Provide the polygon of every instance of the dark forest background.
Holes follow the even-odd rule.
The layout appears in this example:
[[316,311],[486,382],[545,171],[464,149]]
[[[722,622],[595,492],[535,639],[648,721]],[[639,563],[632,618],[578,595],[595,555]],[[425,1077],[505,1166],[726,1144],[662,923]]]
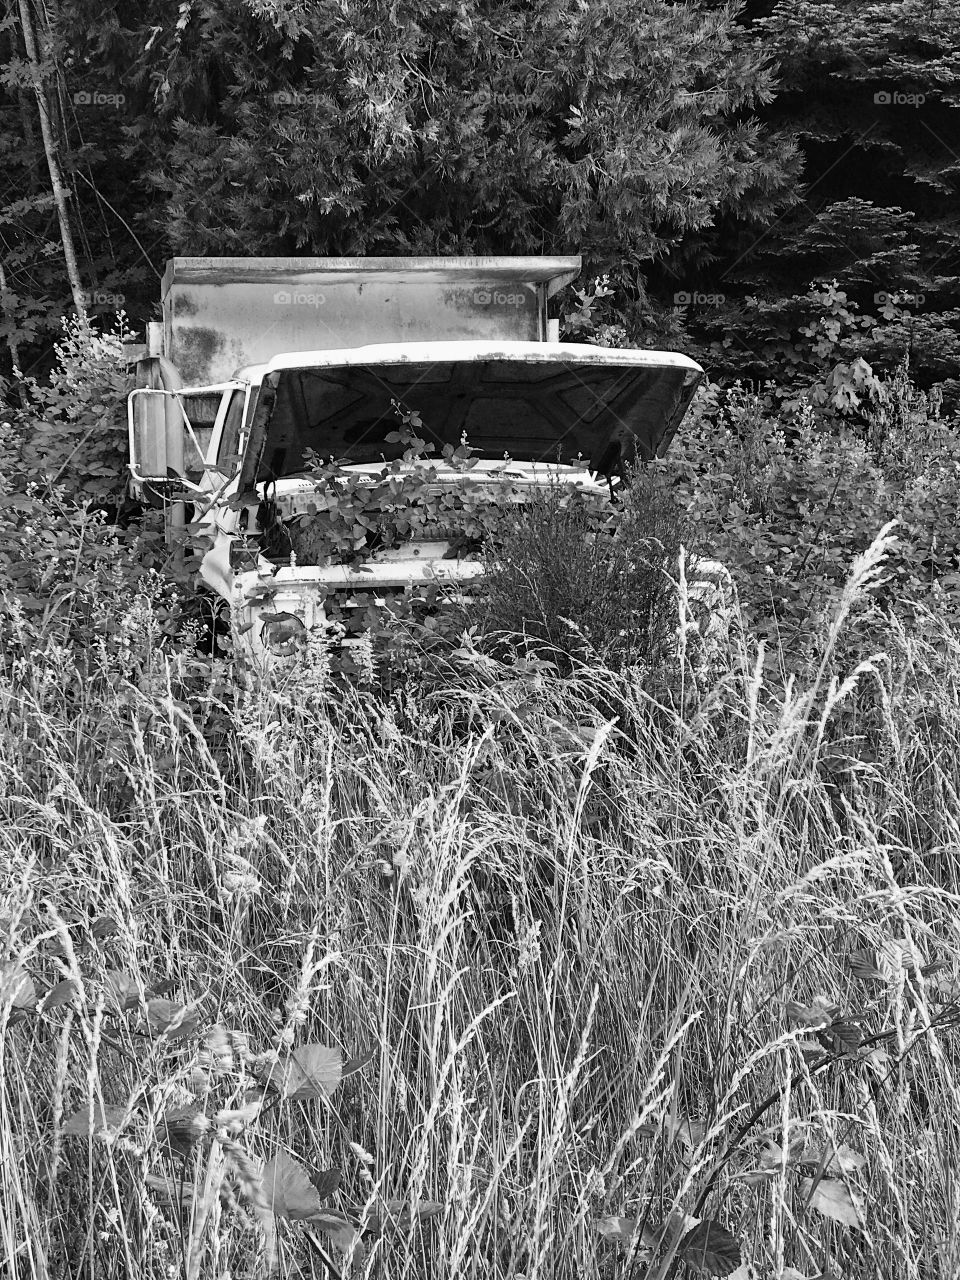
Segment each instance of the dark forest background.
[[157,312],[162,264],[173,254],[416,254],[581,252],[587,264],[579,293],[562,301],[569,336],[686,350],[701,360],[714,380],[748,379],[791,401],[804,388],[827,410],[855,408],[870,380],[909,357],[911,376],[925,391],[937,386],[948,411],[957,405],[960,313],[958,309],[960,13],[954,4],[908,0],[870,5],[857,0],[725,4],[702,0],[592,0],[588,3],[459,0],[299,5],[288,0],[160,0],[148,6],[99,0],[14,0],[1,27],[0,145],[2,149],[0,373],[45,371],[62,316],[82,304],[93,318],[123,309],[134,331]]

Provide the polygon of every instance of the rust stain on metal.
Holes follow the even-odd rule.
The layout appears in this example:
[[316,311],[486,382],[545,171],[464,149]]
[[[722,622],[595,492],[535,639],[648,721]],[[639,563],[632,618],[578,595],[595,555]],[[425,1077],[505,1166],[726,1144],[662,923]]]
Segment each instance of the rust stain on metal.
[[182,328],[177,334],[175,360],[187,384],[202,380],[207,376],[207,372],[217,361],[226,344],[224,334],[215,328],[198,327]]
[[175,296],[175,311],[178,318],[183,318],[196,316],[200,309],[194,294],[187,290],[179,289]]

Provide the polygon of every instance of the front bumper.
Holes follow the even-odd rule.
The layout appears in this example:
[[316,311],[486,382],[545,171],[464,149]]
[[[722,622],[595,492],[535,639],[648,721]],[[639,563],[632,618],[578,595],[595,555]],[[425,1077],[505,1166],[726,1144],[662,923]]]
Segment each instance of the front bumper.
[[[483,562],[464,560],[393,560],[351,565],[281,567],[272,572],[249,572],[238,575],[233,584],[231,614],[235,651],[257,668],[267,670],[292,657],[311,633],[328,634],[333,616],[374,606],[383,608],[406,593],[421,594],[433,587],[441,588],[445,597],[457,599],[469,585],[483,576]],[[338,642],[346,646],[358,643],[360,635],[347,632]]]

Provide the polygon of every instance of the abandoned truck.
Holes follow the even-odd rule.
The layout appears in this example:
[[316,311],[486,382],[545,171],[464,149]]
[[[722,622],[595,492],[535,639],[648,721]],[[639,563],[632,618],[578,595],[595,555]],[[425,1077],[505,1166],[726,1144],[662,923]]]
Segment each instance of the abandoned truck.
[[[136,495],[164,505],[171,530],[184,523],[185,495],[204,534],[200,575],[228,604],[237,655],[265,670],[336,617],[341,643],[357,642],[371,600],[380,608],[428,583],[463,591],[484,572],[477,551],[460,553],[444,528],[424,529],[380,547],[362,528],[350,556],[305,555],[285,533],[316,511],[321,485],[316,461],[336,458],[339,475],[356,476],[355,486],[383,484],[385,466],[396,479],[411,465],[400,421],[408,421],[435,450],[430,484],[454,505],[468,491],[520,502],[531,487],[559,483],[601,493],[624,463],[664,452],[703,375],[698,364],[680,354],[559,342],[558,321],[548,319],[548,299],[580,273],[580,257],[324,258],[173,258],[163,277],[162,323],[151,324],[128,404],[131,485]],[[470,447],[470,466],[459,465],[464,440]]]

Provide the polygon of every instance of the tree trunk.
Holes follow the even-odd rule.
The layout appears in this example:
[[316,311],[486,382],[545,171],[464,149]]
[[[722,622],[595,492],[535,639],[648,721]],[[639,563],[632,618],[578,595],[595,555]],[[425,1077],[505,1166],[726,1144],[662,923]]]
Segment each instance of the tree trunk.
[[57,156],[46,91],[29,6],[29,0],[19,0],[19,5],[25,50],[31,69],[38,106],[42,138],[49,171],[51,187],[58,214],[66,270],[78,315],[85,316],[86,306],[78,268],[67,202],[69,194],[64,184]]
[[8,338],[8,344],[11,356],[13,368],[15,372],[20,368],[19,350],[16,335],[16,324],[15,317],[7,305],[8,289],[6,274],[4,270],[2,262],[0,262],[0,302],[4,313],[8,318],[12,326],[11,332]]

